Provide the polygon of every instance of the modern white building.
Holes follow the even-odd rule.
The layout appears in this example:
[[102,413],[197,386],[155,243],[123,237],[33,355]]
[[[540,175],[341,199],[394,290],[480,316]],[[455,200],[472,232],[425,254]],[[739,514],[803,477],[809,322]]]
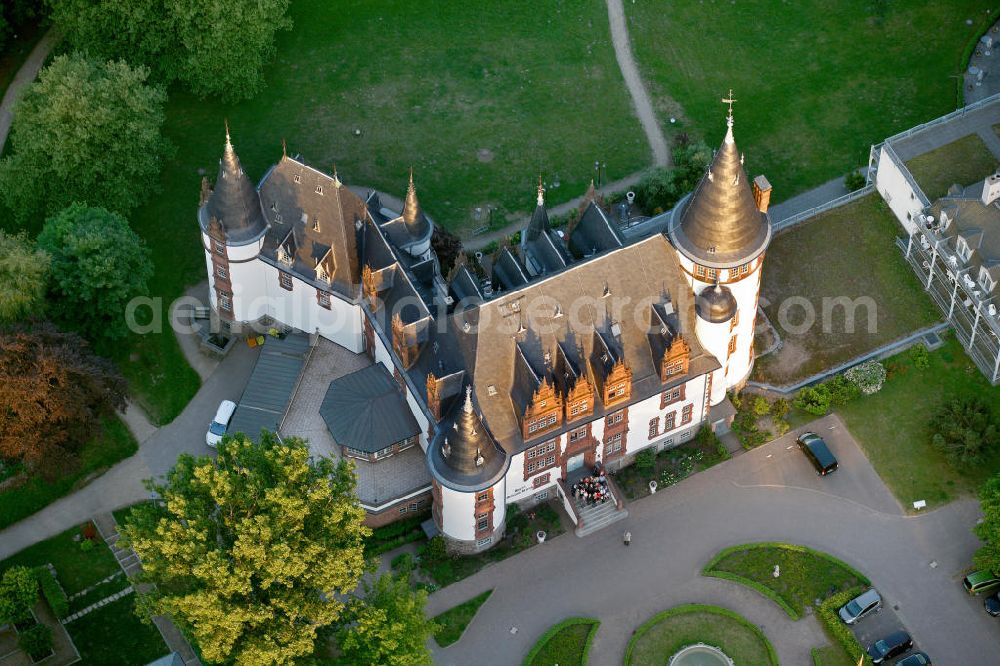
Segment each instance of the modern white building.
[[[213,303],[222,318],[245,323],[266,316],[366,355],[394,378],[399,393],[389,397],[379,373],[349,374],[329,389],[321,410],[334,438],[363,438],[343,415],[361,411],[350,386],[378,401],[363,412],[372,429],[380,450],[343,440],[344,454],[378,466],[393,458],[397,472],[403,453],[418,442],[431,489],[434,523],[454,551],[469,553],[487,549],[504,534],[507,506],[560,498],[581,535],[623,514],[620,494],[611,483],[612,502],[598,511],[574,501],[569,486],[596,466],[615,470],[646,448],[666,449],[692,438],[728,390],[743,386],[753,366],[753,334],[763,257],[772,234],[767,209],[771,187],[762,176],[750,183],[734,140],[731,112],[725,139],[699,186],[673,211],[667,233],[626,239],[592,190],[575,221],[564,231],[550,228],[541,185],[534,212],[517,248],[504,246],[487,258],[459,256],[446,276],[432,247],[433,225],[418,203],[412,173],[402,212],[387,210],[373,191],[360,196],[338,180],[284,154],[254,188],[241,167],[228,136],[214,191],[204,182],[199,217]],[[387,498],[378,522],[387,522],[393,498]]]

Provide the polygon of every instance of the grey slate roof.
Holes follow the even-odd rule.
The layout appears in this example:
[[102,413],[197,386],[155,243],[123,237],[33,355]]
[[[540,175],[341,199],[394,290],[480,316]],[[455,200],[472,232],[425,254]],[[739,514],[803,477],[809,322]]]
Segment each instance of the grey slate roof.
[[310,350],[308,335],[298,332],[288,334],[284,339],[267,337],[227,431],[232,434],[243,433],[256,442],[262,429],[276,432],[287,409]]
[[474,407],[471,395],[471,387],[467,387],[464,400],[455,402],[447,417],[442,420],[426,453],[427,463],[433,475],[438,481],[451,488],[462,491],[475,491],[491,486],[510,466],[510,458],[489,432],[479,411]]
[[429,488],[431,484],[431,475],[427,467],[423,451],[418,444],[406,450],[375,462],[353,459],[357,480],[356,493],[361,503],[371,507],[379,507],[422,489]]
[[226,241],[233,245],[245,244],[259,237],[267,228],[258,194],[244,171],[231,143],[227,129],[224,153],[220,161],[219,170],[215,185],[206,203],[199,211],[199,221],[206,234],[212,218],[218,219],[226,233]]
[[968,262],[958,267],[971,266],[970,277],[978,282],[982,266],[996,283],[991,294],[1000,294],[1000,210],[994,205],[984,206],[980,198],[982,183],[966,189],[962,195],[943,197],[931,205],[930,214],[941,220],[941,212],[945,212],[952,221],[942,233],[947,240],[947,246],[951,253],[956,253],[956,238],[960,236],[965,240],[972,252]]
[[583,257],[622,247],[623,239],[616,225],[608,217],[597,201],[591,200],[576,223],[570,231],[569,238],[569,247],[577,257]]
[[330,385],[320,409],[320,413],[336,443],[342,446],[373,453],[420,433],[420,428],[406,404],[399,387],[383,364],[378,363],[334,380]]

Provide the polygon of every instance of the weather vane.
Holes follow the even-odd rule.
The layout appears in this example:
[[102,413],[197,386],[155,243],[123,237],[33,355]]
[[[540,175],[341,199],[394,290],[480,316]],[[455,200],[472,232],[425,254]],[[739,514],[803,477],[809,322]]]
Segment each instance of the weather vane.
[[729,108],[728,114],[731,119],[733,112],[732,106],[737,100],[733,96],[733,92],[731,88],[729,91],[728,97],[722,98],[721,102],[728,104]]

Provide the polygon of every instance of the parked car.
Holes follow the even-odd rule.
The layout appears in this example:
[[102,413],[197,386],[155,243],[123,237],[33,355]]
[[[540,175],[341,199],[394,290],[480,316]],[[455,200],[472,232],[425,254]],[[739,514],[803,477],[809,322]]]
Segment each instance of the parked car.
[[980,570],[968,574],[963,580],[963,584],[966,590],[971,594],[978,595],[985,592],[991,592],[1000,588],[1000,577],[997,573],[984,570]]
[[206,444],[213,448],[219,443],[226,432],[228,426],[236,407],[236,403],[229,400],[223,400],[220,405],[206,435]]
[[824,440],[812,432],[805,432],[797,440],[799,447],[810,461],[821,477],[833,472],[838,468],[838,461],[828,447]]
[[984,604],[985,609],[988,614],[994,617],[1000,617],[1000,593],[994,593],[993,595],[985,599]]
[[839,609],[838,613],[843,622],[849,625],[854,624],[863,618],[870,614],[878,612],[881,608],[882,599],[875,589],[870,589],[850,601]]
[[870,646],[867,651],[874,664],[878,664],[882,663],[887,659],[900,655],[912,648],[913,642],[909,634],[902,630],[898,630],[877,641]]
[[922,652],[917,652],[901,660],[896,662],[895,666],[932,666],[932,663],[928,655]]

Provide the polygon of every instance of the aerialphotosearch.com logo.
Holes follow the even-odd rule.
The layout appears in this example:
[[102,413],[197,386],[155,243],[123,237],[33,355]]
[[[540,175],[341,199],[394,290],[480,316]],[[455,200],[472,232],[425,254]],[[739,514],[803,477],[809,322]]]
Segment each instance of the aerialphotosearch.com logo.
[[[836,333],[855,334],[859,309],[863,309],[867,335],[877,333],[878,319],[877,312],[878,308],[877,303],[871,296],[850,297],[846,296],[824,297],[820,298],[820,310],[818,314],[814,300],[801,296],[791,296],[783,299],[779,304],[777,310],[777,324],[783,332],[797,336],[805,335],[814,329],[818,320],[822,334]],[[760,308],[769,308],[772,304],[762,295],[759,302]]]

